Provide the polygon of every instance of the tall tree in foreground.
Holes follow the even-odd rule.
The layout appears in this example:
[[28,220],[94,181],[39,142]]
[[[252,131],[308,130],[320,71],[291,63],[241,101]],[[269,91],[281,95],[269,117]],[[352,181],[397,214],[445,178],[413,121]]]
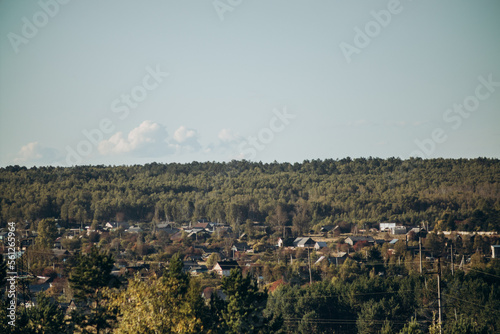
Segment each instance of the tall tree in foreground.
[[239,268],[231,269],[230,276],[223,278],[222,283],[222,289],[227,296],[226,307],[222,312],[226,333],[265,333],[270,331],[267,320],[264,316],[263,312],[267,303],[267,292],[260,292],[255,281],[249,274],[244,278]]
[[165,272],[163,278],[143,281],[137,276],[129,282],[128,288],[120,293],[113,299],[111,306],[117,310],[119,315],[119,323],[116,333],[211,333],[203,318],[209,315],[202,300],[199,287],[186,274],[182,272],[183,264],[178,255],[175,255],[170,262],[169,271]]
[[81,312],[81,310],[76,310],[71,313],[72,320],[81,331],[86,333],[89,329],[98,333],[102,330],[113,326],[114,315],[108,311],[108,305],[107,288],[117,287],[119,283],[115,276],[111,275],[111,271],[113,267],[114,261],[111,255],[100,252],[99,249],[93,246],[88,254],[84,255],[79,254],[76,259],[76,264],[70,272],[69,281],[71,287],[74,291],[74,295],[76,300],[83,303],[89,312]]
[[37,297],[37,301],[36,306],[27,309],[27,322],[26,328],[27,332],[36,334],[40,333],[49,334],[54,334],[65,333],[67,330],[66,325],[64,322],[64,313],[57,304],[53,302],[41,292]]

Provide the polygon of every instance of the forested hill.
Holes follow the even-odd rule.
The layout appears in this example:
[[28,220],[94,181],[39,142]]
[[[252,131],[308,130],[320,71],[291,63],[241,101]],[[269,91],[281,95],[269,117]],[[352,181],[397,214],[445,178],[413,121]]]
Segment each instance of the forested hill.
[[106,221],[119,219],[149,222],[167,220],[180,222],[202,218],[234,224],[243,223],[248,219],[264,222],[276,227],[283,223],[292,226],[297,234],[318,226],[343,221],[356,223],[365,226],[387,220],[400,222],[410,225],[426,220],[432,225],[441,220],[440,226],[444,229],[500,231],[500,160],[481,158],[471,160],[461,159],[405,160],[368,158],[353,159],[347,158],[340,160],[316,160],[299,163],[258,163],[242,161],[177,164],[153,164],[129,166],[95,166],[26,168],[13,165],[0,170],[1,226],[8,221],[33,220],[49,217],[59,218],[66,222],[79,222]]

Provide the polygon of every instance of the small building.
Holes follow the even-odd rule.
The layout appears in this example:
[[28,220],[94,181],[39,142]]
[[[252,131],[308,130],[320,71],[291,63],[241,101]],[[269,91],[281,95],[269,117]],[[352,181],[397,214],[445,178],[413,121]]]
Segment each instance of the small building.
[[66,309],[66,315],[70,315],[72,311],[74,311],[78,309],[77,305],[73,299],[72,299],[69,304],[67,308]]
[[179,228],[174,227],[175,223],[173,222],[166,222],[164,223],[160,223],[156,225],[156,231],[158,232],[162,231],[167,233],[170,234],[174,234],[178,232],[179,232]]
[[139,233],[144,231],[139,227],[132,226],[126,231],[129,233]]
[[242,242],[238,243],[234,243],[231,248],[231,251],[238,252],[245,252],[252,248],[245,242]]
[[379,228],[380,232],[387,232],[391,230],[389,229],[396,227],[396,223],[394,222],[383,222],[385,223],[380,223]]
[[406,234],[406,227],[404,226],[394,226],[389,229],[391,234],[395,235],[399,235]]
[[131,226],[126,222],[107,222],[105,225],[104,229],[111,230],[117,229],[121,227],[125,229],[127,229]]
[[205,239],[209,238],[210,236],[209,232],[203,229],[193,229],[188,233],[187,237],[194,240]]
[[314,264],[314,265],[318,265],[325,261],[328,262],[328,258],[325,256],[321,256]]
[[293,247],[294,245],[294,239],[292,238],[280,238],[279,237],[277,246],[281,248],[284,247]]
[[330,258],[330,261],[331,263],[336,265],[337,266],[341,265],[344,263],[348,256],[346,252],[336,252],[338,253],[333,253]]
[[208,271],[207,267],[203,265],[198,265],[200,266],[193,266],[190,270],[191,277],[192,276],[197,276]]
[[240,268],[240,267],[237,261],[218,261],[212,270],[216,272],[220,277],[226,277],[230,275],[230,270],[236,268]]
[[0,234],[0,242],[4,242],[6,243],[8,239],[8,231],[1,231]]
[[493,245],[491,246],[492,254],[492,258],[500,258],[500,245]]
[[312,239],[308,237],[300,237],[298,238],[297,238],[293,241],[293,245],[294,247],[305,248],[312,248],[315,246],[316,242]]
[[68,250],[64,249],[56,248],[54,248],[51,250],[54,257],[56,257],[60,258],[65,257],[70,254]]
[[327,233],[331,231],[336,227],[332,225],[325,225],[327,226],[322,226],[320,229],[320,233]]
[[320,250],[321,248],[325,248],[327,247],[327,243],[325,242],[316,242],[314,246],[315,251],[316,250]]
[[407,233],[408,237],[409,236],[412,234],[413,234],[415,238],[422,237],[420,238],[425,238],[427,234],[427,232],[425,229],[418,227],[413,227],[415,228],[411,228]]
[[374,240],[373,237],[369,236],[349,236],[351,237],[347,237],[344,242],[349,245],[352,246],[358,242],[363,241],[365,241],[371,244],[374,244]]
[[393,239],[389,242],[389,246],[392,247],[396,246],[394,245],[400,240],[398,239]]

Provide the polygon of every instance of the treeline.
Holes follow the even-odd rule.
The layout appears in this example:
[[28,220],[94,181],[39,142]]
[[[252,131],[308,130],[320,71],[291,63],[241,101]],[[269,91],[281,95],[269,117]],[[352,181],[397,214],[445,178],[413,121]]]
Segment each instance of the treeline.
[[500,231],[500,164],[498,159],[412,159],[346,158],[339,160],[307,160],[302,163],[267,163],[242,161],[222,162],[153,164],[126,166],[30,167],[11,166],[0,169],[0,219],[3,227],[8,221],[35,220],[52,217],[59,219],[64,223],[87,223],[117,220],[130,220],[146,222],[167,220],[178,222],[194,221],[201,218],[234,224],[244,224],[247,219],[264,222],[277,228],[283,225],[292,226],[297,235],[316,226],[331,224],[343,221],[366,227],[375,226],[381,221],[395,221],[411,225],[426,220],[433,226],[438,220],[443,230],[467,230]]

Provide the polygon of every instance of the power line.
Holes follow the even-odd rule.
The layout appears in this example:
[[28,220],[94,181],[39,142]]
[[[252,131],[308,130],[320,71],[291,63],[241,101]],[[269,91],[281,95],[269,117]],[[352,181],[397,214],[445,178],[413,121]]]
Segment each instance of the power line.
[[[308,323],[327,324],[349,324],[354,325],[359,322],[366,322],[379,324],[383,324],[387,321],[391,321],[392,324],[403,325],[407,324],[407,321],[386,319],[384,320],[379,320],[373,319],[369,320],[363,319],[328,319],[316,318],[312,319],[294,318],[287,318],[282,320],[286,322],[299,323],[304,322]],[[429,323],[432,321],[426,320],[415,320],[416,322],[421,323]]]
[[[471,271],[471,270],[474,271],[481,273],[485,275],[491,276],[500,279],[500,276],[486,272],[482,271],[472,267],[468,268],[464,268],[463,272],[464,271],[468,270]],[[452,264],[456,267],[460,267],[460,265],[458,264]],[[451,262],[445,260],[445,262],[451,264]]]
[[487,307],[489,306],[479,304],[472,302],[469,300],[462,299],[449,294],[444,294],[443,292],[443,295],[456,299],[460,301],[468,303],[476,306],[481,308],[496,312],[500,312],[500,310],[498,310],[493,308]]

